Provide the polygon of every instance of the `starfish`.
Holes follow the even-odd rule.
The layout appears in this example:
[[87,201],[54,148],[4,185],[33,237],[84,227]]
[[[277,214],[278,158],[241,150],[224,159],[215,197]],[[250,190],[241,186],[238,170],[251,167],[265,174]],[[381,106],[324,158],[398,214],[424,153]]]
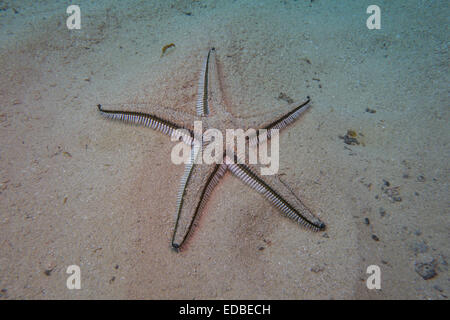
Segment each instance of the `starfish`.
[[[226,129],[239,128],[246,130],[253,128],[271,130],[276,129],[280,130],[292,123],[306,110],[310,107],[311,100],[308,96],[306,101],[291,103],[287,106],[278,108],[270,115],[262,115],[245,118],[239,118],[228,112],[223,99],[223,92],[218,74],[215,48],[211,48],[205,57],[200,76],[198,90],[198,98],[196,106],[196,116],[168,108],[161,109],[156,106],[148,106],[151,112],[145,113],[133,111],[133,104],[122,104],[120,110],[105,109],[101,104],[97,105],[99,111],[104,117],[133,124],[146,126],[170,136],[173,141],[179,140],[191,147],[195,145],[198,140],[192,128],[195,120],[201,120],[203,127],[215,129],[225,133]],[[288,217],[305,227],[313,231],[320,231],[325,229],[325,224],[316,217],[312,213],[292,191],[289,187],[280,180],[276,175],[258,176],[254,167],[241,161],[235,151],[230,149],[228,145],[224,147],[223,160],[213,164],[197,163],[198,148],[193,147],[183,175],[177,201],[177,216],[172,238],[171,245],[177,252],[181,250],[192,232],[196,219],[202,211],[215,187],[227,171],[229,171],[265,197],[272,204]],[[272,130],[263,135],[259,129],[255,136],[247,138],[251,149],[271,138]],[[207,142],[200,142],[200,147],[205,148]]]

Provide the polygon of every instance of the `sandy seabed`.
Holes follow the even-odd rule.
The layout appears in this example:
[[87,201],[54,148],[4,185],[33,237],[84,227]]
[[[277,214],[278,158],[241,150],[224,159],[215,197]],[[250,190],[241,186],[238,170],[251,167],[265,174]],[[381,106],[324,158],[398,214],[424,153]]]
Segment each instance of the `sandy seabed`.
[[[449,250],[449,106],[448,1],[377,1],[381,11],[381,30],[368,30],[366,9],[373,1],[237,1],[80,1],[82,30],[67,30],[66,4],[54,1],[0,1],[0,299],[120,299],[447,299],[450,292],[448,264]],[[225,96],[232,112],[244,116],[266,113],[286,102],[279,95],[299,100],[311,95],[314,107],[280,135],[280,176],[327,225],[326,232],[311,233],[285,218],[263,198],[228,173],[212,195],[187,249],[178,254],[169,248],[174,225],[177,190],[184,168],[169,161],[173,142],[159,132],[103,120],[95,107],[99,103],[120,103],[141,101],[194,113],[199,72],[205,52],[214,45],[223,74]],[[66,268],[77,264],[81,271],[81,290],[66,289]],[[376,264],[381,270],[381,290],[369,290],[366,285],[367,268]],[[359,144],[347,144],[342,137],[353,131]],[[161,57],[161,48],[170,43],[176,44]]]

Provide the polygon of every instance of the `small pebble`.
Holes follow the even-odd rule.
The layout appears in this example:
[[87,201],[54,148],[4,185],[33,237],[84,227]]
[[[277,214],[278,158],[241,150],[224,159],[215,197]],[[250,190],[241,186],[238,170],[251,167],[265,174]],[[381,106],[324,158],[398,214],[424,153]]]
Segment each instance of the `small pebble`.
[[425,182],[426,179],[425,178],[423,175],[419,175],[417,178],[417,181],[420,182]]
[[437,273],[435,269],[435,264],[433,260],[431,263],[424,263],[416,262],[415,265],[415,270],[424,280],[428,280],[431,279],[437,275]]
[[342,138],[347,145],[358,145],[360,144],[358,140],[355,138],[351,137],[347,135],[344,136],[339,138]]
[[383,217],[385,216],[386,212],[386,210],[382,207],[380,207],[379,210],[380,216]]
[[379,239],[375,234],[371,234],[373,235],[371,236],[374,241],[379,241]]
[[282,92],[281,91],[278,97],[278,99],[283,100],[290,104],[294,102],[295,101],[286,94]]
[[313,267],[309,270],[311,271],[315,273],[316,273],[320,272],[324,270],[324,267],[318,266],[318,265]]
[[370,220],[368,218],[364,218],[364,222],[367,226],[368,225],[370,224]]

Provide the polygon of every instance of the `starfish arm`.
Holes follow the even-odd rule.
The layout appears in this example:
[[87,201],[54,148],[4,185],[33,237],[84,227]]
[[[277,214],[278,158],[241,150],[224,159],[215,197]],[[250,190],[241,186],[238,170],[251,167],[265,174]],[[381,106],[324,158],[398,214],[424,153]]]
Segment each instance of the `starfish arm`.
[[262,142],[267,139],[271,139],[271,129],[275,129],[282,130],[290,124],[296,121],[300,116],[303,113],[311,106],[310,101],[310,97],[305,101],[292,103],[286,106],[276,108],[275,115],[273,113],[252,117],[245,119],[238,119],[239,125],[247,129],[251,128],[255,129],[267,129],[267,135],[260,135],[259,130],[255,138],[251,139],[250,145],[254,145]]
[[300,117],[300,115],[310,107],[310,97],[306,101],[302,102],[297,102],[289,105],[288,108],[291,110],[279,117],[275,117],[276,120],[273,120],[268,123],[262,125],[261,128],[269,130],[272,129],[279,129],[279,130],[283,129]]
[[[198,89],[196,109],[198,116],[213,116],[211,117],[231,116],[224,104],[224,95],[223,86],[221,82],[221,71],[217,60],[215,47],[213,47],[208,52],[204,60],[199,80]],[[211,106],[213,107],[211,111]]]
[[192,144],[193,140],[193,134],[191,127],[195,119],[195,117],[191,115],[171,109],[164,109],[163,112],[157,108],[152,108],[151,113],[146,113],[135,111],[129,111],[137,108],[137,104],[122,104],[119,108],[123,110],[115,110],[105,109],[102,105],[98,104],[97,106],[100,113],[103,116],[110,119],[117,120],[132,124],[145,126],[181,140],[188,144]]
[[192,160],[186,167],[184,175],[182,179],[178,199],[177,216],[172,241],[172,246],[176,251],[180,250],[185,243],[191,233],[192,234],[196,219],[202,211],[208,200],[210,195],[222,176],[224,175],[228,167],[224,164],[194,164]]
[[208,52],[207,56],[204,59],[199,79],[198,86],[197,102],[196,107],[196,111],[198,116],[207,116],[209,113],[208,89],[209,79],[209,72],[210,60],[214,57],[215,48],[211,48]]
[[[288,217],[297,222],[301,225],[314,231],[320,231],[325,229],[325,224],[313,215],[312,213],[291,190],[288,186],[283,183],[274,175],[265,176],[264,180],[255,173],[248,165],[238,163],[237,159],[233,160],[227,156],[225,158],[225,162],[232,173],[252,188],[263,195],[268,201],[282,212]],[[269,183],[265,182],[266,179]]]

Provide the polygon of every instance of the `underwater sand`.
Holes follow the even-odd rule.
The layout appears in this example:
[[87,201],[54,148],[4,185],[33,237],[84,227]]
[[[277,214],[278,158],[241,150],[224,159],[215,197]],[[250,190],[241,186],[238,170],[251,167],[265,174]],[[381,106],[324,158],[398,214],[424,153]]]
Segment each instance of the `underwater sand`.
[[[330,299],[447,299],[450,292],[448,264],[449,250],[449,106],[448,1],[377,1],[381,9],[381,30],[368,30],[366,25],[368,1],[278,1],[95,1],[81,1],[81,30],[66,29],[66,5],[44,0],[39,2],[1,1],[0,19],[0,299]],[[233,113],[247,116],[268,111],[286,102],[278,98],[281,92],[297,101],[312,96],[313,107],[280,135],[280,176],[327,225],[327,231],[313,234],[284,217],[264,199],[228,173],[213,193],[187,249],[178,254],[169,248],[174,225],[177,191],[183,168],[170,162],[171,142],[161,133],[105,120],[97,113],[96,104],[141,101],[194,113],[199,72],[204,54],[214,45],[223,71],[225,94]],[[66,268],[77,264],[81,270],[81,290],[66,289]],[[366,285],[368,265],[379,265],[381,272],[381,290],[369,290]],[[353,130],[360,145],[348,145],[342,137]],[[161,58],[161,48],[170,43],[176,44]]]

